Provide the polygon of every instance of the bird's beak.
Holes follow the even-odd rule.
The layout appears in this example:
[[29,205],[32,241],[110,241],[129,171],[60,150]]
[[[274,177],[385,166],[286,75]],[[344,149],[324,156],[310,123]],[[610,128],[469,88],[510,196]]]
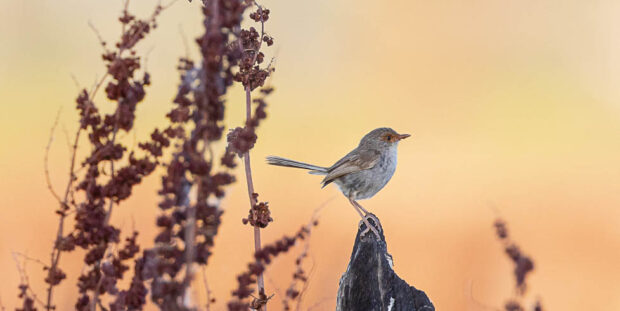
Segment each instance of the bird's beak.
[[410,134],[399,134],[398,137],[399,141],[400,140],[407,138],[411,136]]

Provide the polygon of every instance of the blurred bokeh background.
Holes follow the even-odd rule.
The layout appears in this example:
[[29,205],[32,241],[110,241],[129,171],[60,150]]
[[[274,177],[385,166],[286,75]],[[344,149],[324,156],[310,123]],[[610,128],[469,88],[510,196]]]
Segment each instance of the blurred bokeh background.
[[[268,155],[278,155],[327,166],[352,149],[367,131],[383,125],[414,135],[399,146],[399,168],[388,186],[375,197],[361,203],[381,218],[398,275],[427,293],[439,310],[482,310],[481,304],[500,307],[513,293],[512,267],[495,237],[491,224],[498,214],[508,221],[512,236],[535,261],[536,269],[529,279],[528,299],[540,298],[547,310],[620,310],[620,3],[616,1],[332,1],[262,1],[272,12],[266,29],[275,39],[276,72],[271,82],[277,90],[269,100],[269,118],[260,126],[257,146],[252,151],[255,185],[263,200],[268,200],[275,220],[263,233],[265,243],[293,232],[309,220],[316,207],[333,198],[320,213],[320,224],[311,238],[312,279],[304,304],[317,310],[333,310],[340,275],[346,270],[359,217],[334,186],[321,190],[318,178],[297,170],[269,167],[262,160]],[[57,111],[62,110],[49,161],[53,186],[60,190],[66,184],[69,152],[62,128],[73,134],[77,121],[74,103],[78,90],[71,76],[86,88],[105,72],[100,59],[101,48],[87,22],[94,24],[104,38],[112,43],[121,30],[116,20],[122,8],[122,1],[68,0],[0,1],[0,260],[0,297],[7,308],[15,307],[19,275],[10,252],[17,251],[47,262],[57,224],[54,199],[46,189],[43,167],[44,152]],[[198,56],[192,39],[202,32],[199,2],[180,1],[160,16],[159,26],[137,50],[148,55],[147,67],[154,81],[144,102],[138,106],[136,132],[121,138],[130,143],[146,138],[154,126],[163,124],[178,82],[175,67],[178,57],[186,54],[183,37],[189,38],[189,56]],[[206,275],[217,300],[214,310],[223,310],[236,277],[252,256],[252,229],[240,223],[248,209],[244,177],[239,169],[237,182],[223,203],[226,213]],[[139,231],[143,247],[153,241],[159,176],[153,175],[137,188],[133,197],[114,212],[113,221],[128,232],[134,225]],[[61,267],[71,272],[58,291],[59,310],[71,310],[76,298],[75,277],[82,267],[80,251],[63,257]],[[297,250],[277,259],[267,278],[268,291],[285,290],[291,277]],[[229,95],[227,118],[229,126],[239,126],[243,113],[243,93],[238,88]],[[43,296],[42,271],[36,263],[27,264],[33,288]],[[129,8],[141,17],[149,15],[156,1],[132,1]],[[101,93],[97,102],[106,107]]]

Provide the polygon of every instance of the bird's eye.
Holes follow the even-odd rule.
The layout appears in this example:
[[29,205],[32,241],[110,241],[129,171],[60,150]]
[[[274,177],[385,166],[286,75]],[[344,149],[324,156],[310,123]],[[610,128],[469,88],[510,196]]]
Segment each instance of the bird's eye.
[[391,137],[392,139],[391,135],[387,135],[386,137],[387,141],[391,141]]

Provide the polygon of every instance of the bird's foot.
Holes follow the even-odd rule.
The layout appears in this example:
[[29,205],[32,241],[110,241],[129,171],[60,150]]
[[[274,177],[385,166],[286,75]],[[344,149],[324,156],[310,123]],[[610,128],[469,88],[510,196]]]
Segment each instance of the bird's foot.
[[[377,228],[379,228],[380,231],[381,229],[378,219],[374,215],[370,214],[368,214],[362,218],[363,223],[367,226],[366,227],[361,233],[360,236],[365,236],[368,232],[372,230],[372,231],[379,241],[380,239],[381,241],[381,236]],[[372,226],[368,220],[368,218],[372,219],[372,220],[377,227],[376,228],[373,224]]]
[[380,232],[384,232],[383,231],[379,220],[374,214],[368,213],[364,216],[366,219],[370,219],[374,222],[374,226],[372,227],[376,227]]

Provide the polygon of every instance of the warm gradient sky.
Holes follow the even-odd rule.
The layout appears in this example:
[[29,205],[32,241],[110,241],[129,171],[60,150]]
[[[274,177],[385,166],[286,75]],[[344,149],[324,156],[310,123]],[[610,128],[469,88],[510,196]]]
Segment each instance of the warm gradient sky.
[[[412,1],[268,0],[263,3],[273,11],[266,29],[275,37],[276,73],[272,82],[278,89],[269,102],[269,119],[260,126],[258,144],[252,152],[256,189],[270,203],[275,220],[263,234],[266,242],[292,232],[309,219],[317,206],[334,197],[323,211],[311,244],[314,271],[305,306],[323,301],[315,310],[333,310],[339,278],[346,268],[359,217],[333,186],[320,190],[318,177],[265,165],[263,157],[274,154],[328,166],[355,146],[363,134],[376,127],[387,126],[414,135],[399,146],[399,169],[381,194],[361,203],[381,218],[398,275],[427,293],[439,310],[482,310],[478,302],[497,307],[512,294],[512,269],[493,233],[492,222],[497,212],[508,220],[513,237],[536,261],[536,271],[530,276],[530,300],[540,296],[548,310],[620,310],[620,1],[532,1],[528,0]],[[10,253],[15,250],[47,261],[56,225],[54,198],[47,192],[43,171],[43,152],[57,111],[62,108],[61,123],[71,134],[76,127],[74,105],[77,89],[70,75],[86,87],[105,71],[100,62],[100,46],[86,23],[92,22],[109,42],[120,32],[116,21],[122,1],[68,0],[0,0],[0,276],[0,296],[7,307],[14,307],[19,277]],[[176,59],[185,53],[180,27],[190,40],[190,55],[197,56],[191,39],[201,32],[199,4],[180,1],[161,15],[158,29],[138,48],[142,53],[151,50],[147,64],[154,80],[145,102],[139,105],[135,138],[144,139],[153,126],[162,124],[177,86]],[[240,220],[249,210],[242,171],[223,204],[226,212],[207,275],[217,298],[216,310],[222,310],[236,276],[251,258],[252,232]],[[129,231],[134,220],[145,246],[154,238],[158,177],[153,176],[137,189],[134,197],[115,210],[113,221]],[[58,190],[66,183],[68,160],[67,143],[62,131],[58,130],[50,156],[51,181]],[[63,258],[62,267],[72,272],[57,296],[61,311],[73,308],[76,275],[82,266],[80,252]],[[275,260],[279,268],[269,271],[268,290],[287,288],[295,254]],[[232,127],[241,123],[243,102],[240,90],[230,96],[228,118]],[[135,0],[130,7],[142,17],[150,13],[155,1]],[[35,289],[42,294],[40,268],[31,262],[28,267]]]

